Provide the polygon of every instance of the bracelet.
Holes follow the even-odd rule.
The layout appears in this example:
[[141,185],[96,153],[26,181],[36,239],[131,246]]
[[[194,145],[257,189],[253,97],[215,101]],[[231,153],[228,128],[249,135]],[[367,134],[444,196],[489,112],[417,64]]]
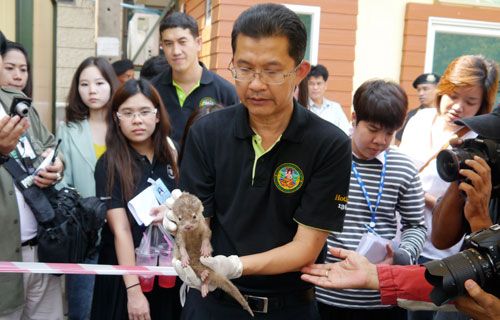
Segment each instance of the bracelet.
[[127,287],[126,286],[126,290],[127,290],[136,286],[140,285],[140,282],[139,282],[137,283],[136,283]]

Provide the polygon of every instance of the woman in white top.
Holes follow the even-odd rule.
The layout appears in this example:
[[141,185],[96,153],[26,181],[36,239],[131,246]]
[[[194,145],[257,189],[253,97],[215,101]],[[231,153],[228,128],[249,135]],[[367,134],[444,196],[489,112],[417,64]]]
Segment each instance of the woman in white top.
[[[448,141],[455,136],[459,136],[463,139],[474,138],[477,134],[455,124],[456,120],[482,114],[489,113],[495,100],[498,83],[498,66],[494,62],[477,55],[465,55],[457,58],[448,65],[437,87],[436,108],[428,108],[420,111],[409,121],[403,135],[400,146],[401,150],[412,158],[416,166],[420,171],[420,177],[425,195],[425,207],[424,212],[427,228],[427,235],[421,255],[418,262],[423,263],[430,260],[441,259],[456,253],[461,249],[462,241],[445,250],[436,249],[431,241],[432,223],[432,212],[438,198],[444,194],[449,184],[440,178],[437,171],[435,155],[442,149],[449,148]],[[449,313],[424,311],[408,312],[408,320],[461,320],[465,317],[460,313]]]
[[496,95],[498,83],[498,67],[496,63],[478,55],[465,55],[457,58],[448,65],[437,87],[437,108],[429,108],[421,111],[409,121],[401,141],[400,149],[412,158],[416,166],[420,171],[420,176],[425,195],[426,205],[425,212],[428,237],[421,254],[422,260],[428,260],[441,259],[459,251],[461,242],[446,250],[438,250],[432,244],[430,238],[432,226],[432,210],[438,198],[442,196],[448,187],[448,183],[442,180],[437,173],[435,155],[443,148],[449,148],[448,141],[456,135],[462,135],[462,139],[473,138],[478,135],[474,132],[462,130],[461,126],[456,125],[454,121],[459,119],[487,113],[491,111]]

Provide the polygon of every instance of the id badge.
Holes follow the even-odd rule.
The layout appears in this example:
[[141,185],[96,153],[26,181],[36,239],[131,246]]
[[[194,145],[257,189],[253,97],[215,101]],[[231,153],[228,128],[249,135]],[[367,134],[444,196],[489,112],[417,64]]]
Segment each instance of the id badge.
[[36,155],[30,141],[26,135],[22,135],[24,136],[21,136],[18,143],[16,147],[17,148],[17,152],[20,158],[28,158],[32,160],[36,159]]
[[159,204],[164,204],[168,197],[170,197],[170,192],[161,179],[162,178],[158,178],[152,185],[154,194]]

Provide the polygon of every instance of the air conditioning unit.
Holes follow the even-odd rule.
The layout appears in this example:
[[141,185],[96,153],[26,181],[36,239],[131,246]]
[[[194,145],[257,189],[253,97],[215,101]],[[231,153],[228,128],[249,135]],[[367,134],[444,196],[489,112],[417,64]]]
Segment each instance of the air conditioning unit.
[[[159,51],[159,27],[154,25],[160,17],[158,14],[141,13],[135,12],[128,24],[127,54],[127,57],[131,59],[135,57],[142,44],[146,41],[144,46],[139,53],[134,61],[134,65],[141,65],[150,57],[158,55]],[[155,29],[149,38],[146,40],[147,36],[154,27]]]

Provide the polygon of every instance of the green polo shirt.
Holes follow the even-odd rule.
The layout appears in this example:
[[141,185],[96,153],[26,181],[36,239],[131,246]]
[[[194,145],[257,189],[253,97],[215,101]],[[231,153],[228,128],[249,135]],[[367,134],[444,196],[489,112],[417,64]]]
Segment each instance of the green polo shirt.
[[182,87],[173,80],[172,83],[176,90],[177,96],[178,97],[180,106],[183,107],[185,101],[188,96],[196,89],[200,86],[200,81],[198,81],[192,89],[187,93],[184,91]]

